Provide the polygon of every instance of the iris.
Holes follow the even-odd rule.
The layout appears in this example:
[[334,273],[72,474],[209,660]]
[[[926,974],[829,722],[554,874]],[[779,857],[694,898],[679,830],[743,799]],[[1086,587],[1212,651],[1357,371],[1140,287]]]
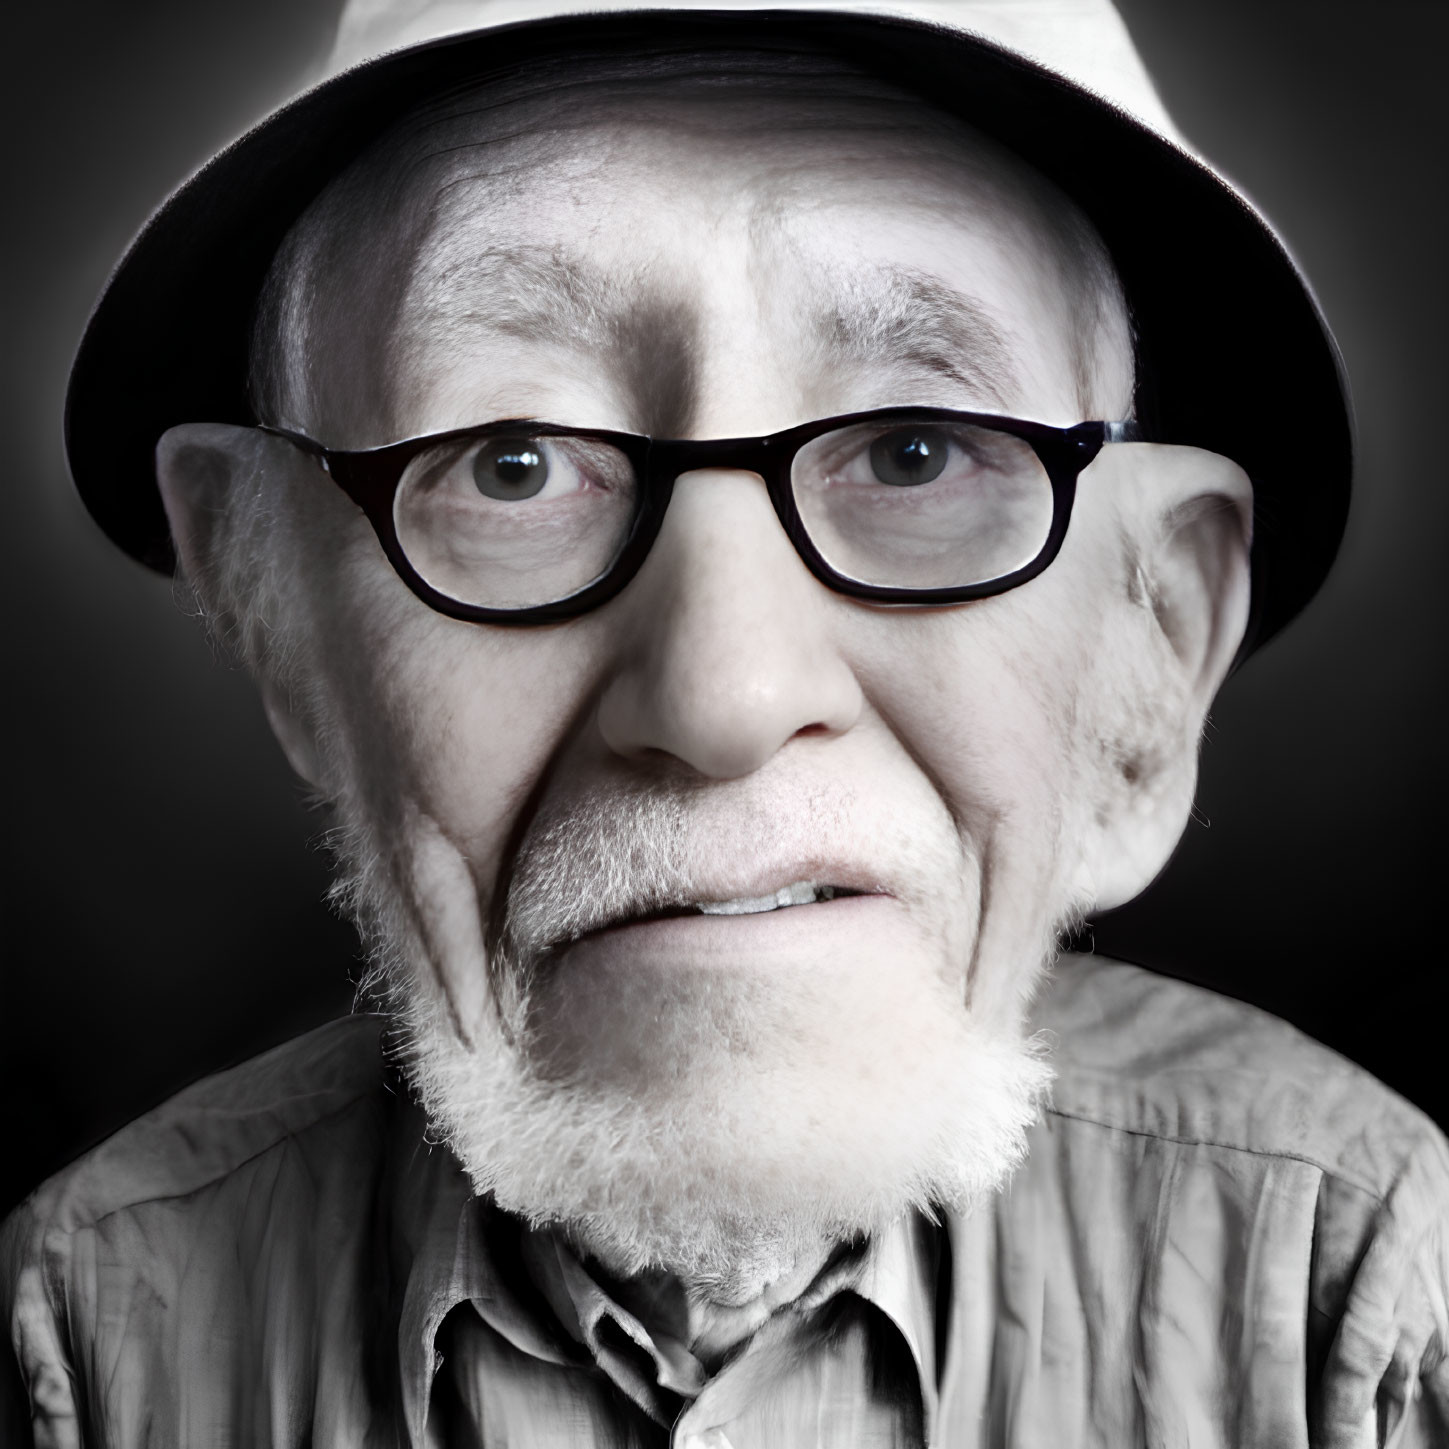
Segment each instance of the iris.
[[941,431],[932,429],[912,429],[885,433],[871,444],[870,457],[873,472],[879,481],[895,487],[917,486],[932,481],[940,476],[946,465],[949,443]]
[[505,438],[493,439],[477,453],[473,466],[474,481],[480,493],[487,497],[503,500],[519,500],[535,496],[544,488],[549,472],[548,463],[537,443],[531,439]]

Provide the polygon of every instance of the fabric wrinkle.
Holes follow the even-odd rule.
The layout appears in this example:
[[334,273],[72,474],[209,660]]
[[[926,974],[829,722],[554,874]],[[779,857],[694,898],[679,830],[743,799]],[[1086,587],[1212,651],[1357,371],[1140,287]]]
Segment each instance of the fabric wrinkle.
[[[119,1449],[270,1441],[272,1448],[509,1443],[524,1449],[725,1441],[739,1449],[775,1444],[937,1445],[939,1449],[1101,1449],[1122,1444],[1416,1449],[1449,1440],[1448,1151],[1433,1124],[1360,1072],[1254,1009],[1097,959],[1069,963],[1041,1001],[1037,1023],[1059,1038],[1056,1097],[1010,1187],[974,1213],[904,1223],[770,1319],[677,1413],[650,1418],[627,1399],[600,1352],[576,1348],[566,1319],[512,1262],[531,1230],[479,1198],[448,1152],[424,1148],[420,1112],[392,1089],[377,1048],[380,1021],[342,1021],[178,1097],[42,1188],[0,1228],[0,1294],[25,1405],[0,1374],[0,1425],[31,1416],[35,1444],[109,1443]],[[684,1358],[596,1284],[573,1284],[640,1354],[627,1367],[661,1393],[694,1388]],[[1333,1126],[1305,1125],[1304,1111],[1321,1096]],[[938,1298],[939,1253],[950,1251],[950,1292]]]

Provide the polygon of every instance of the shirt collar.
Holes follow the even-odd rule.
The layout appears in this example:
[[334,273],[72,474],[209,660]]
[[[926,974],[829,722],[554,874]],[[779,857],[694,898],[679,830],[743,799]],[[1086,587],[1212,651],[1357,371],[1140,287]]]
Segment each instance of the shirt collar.
[[[614,1300],[554,1233],[533,1231],[478,1197],[452,1153],[425,1140],[421,1111],[409,1102],[404,1108],[393,1159],[392,1250],[396,1282],[402,1284],[397,1346],[403,1416],[412,1446],[424,1445],[432,1382],[441,1363],[434,1341],[446,1316],[469,1301],[488,1325],[524,1353],[554,1364],[577,1363],[580,1345],[631,1399],[659,1422],[670,1423],[676,1406],[701,1391],[706,1372],[685,1345],[650,1331]],[[842,1292],[853,1292],[891,1319],[909,1348],[918,1374],[928,1442],[933,1441],[937,1402],[936,1339],[936,1287],[942,1229],[913,1212],[858,1250],[837,1256],[785,1313],[811,1314]],[[532,1302],[517,1273],[506,1270],[504,1254],[525,1257],[539,1294]]]
[[411,1446],[424,1445],[432,1383],[442,1362],[434,1344],[444,1319],[459,1305],[470,1301],[493,1328],[522,1351],[542,1360],[563,1364],[576,1359],[567,1342],[517,1288],[517,1275],[503,1271],[494,1253],[520,1226],[475,1194],[468,1177],[450,1151],[426,1140],[424,1117],[415,1103],[400,1101],[391,1153],[390,1247],[394,1282],[402,1286],[396,1312],[399,1383],[402,1412]]
[[706,1368],[685,1344],[657,1327],[650,1328],[617,1301],[584,1266],[557,1232],[541,1231],[524,1235],[521,1252],[532,1276],[565,1328],[580,1342],[615,1384],[657,1422],[667,1426],[673,1421],[681,1402],[697,1396],[707,1380]]
[[934,1443],[938,1404],[937,1323],[937,1299],[941,1258],[945,1245],[945,1229],[940,1225],[913,1211],[873,1240],[855,1291],[887,1316],[897,1326],[911,1353],[919,1377],[927,1444]]

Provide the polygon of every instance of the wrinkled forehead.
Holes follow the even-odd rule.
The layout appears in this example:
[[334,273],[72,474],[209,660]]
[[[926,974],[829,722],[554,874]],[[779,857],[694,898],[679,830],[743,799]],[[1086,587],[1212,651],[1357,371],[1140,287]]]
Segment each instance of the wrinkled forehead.
[[1081,306],[1095,294],[1087,278],[1103,269],[1088,226],[1065,199],[1023,162],[960,122],[870,75],[814,55],[750,52],[640,61],[571,57],[445,95],[412,113],[325,192],[282,248],[259,319],[257,386],[276,413],[283,393],[298,424],[337,413],[329,395],[342,393],[383,431],[396,434],[425,373],[428,387],[482,331],[538,341],[549,331],[582,352],[621,357],[642,328],[676,386],[637,424],[649,431],[678,431],[688,424],[689,400],[681,394],[683,355],[708,319],[709,304],[735,305],[720,259],[738,257],[752,297],[805,347],[868,339],[911,311],[945,334],[941,347],[980,360],[976,401],[1008,411],[1013,387],[1007,337],[1016,321],[940,286],[937,262],[968,236],[990,238],[996,255],[1040,276],[1026,300],[1075,345]]

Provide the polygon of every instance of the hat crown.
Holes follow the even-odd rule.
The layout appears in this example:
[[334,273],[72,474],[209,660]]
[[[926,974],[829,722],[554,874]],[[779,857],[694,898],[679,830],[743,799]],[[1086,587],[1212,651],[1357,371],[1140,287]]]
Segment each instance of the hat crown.
[[326,70],[333,74],[392,51],[470,32],[554,17],[661,9],[677,11],[823,10],[913,19],[981,38],[1024,57],[1093,92],[1180,144],[1180,138],[1158,95],[1121,18],[1109,0],[793,0],[774,5],[756,0],[672,0],[667,6],[642,0],[594,0],[586,5],[563,0],[347,0]]

